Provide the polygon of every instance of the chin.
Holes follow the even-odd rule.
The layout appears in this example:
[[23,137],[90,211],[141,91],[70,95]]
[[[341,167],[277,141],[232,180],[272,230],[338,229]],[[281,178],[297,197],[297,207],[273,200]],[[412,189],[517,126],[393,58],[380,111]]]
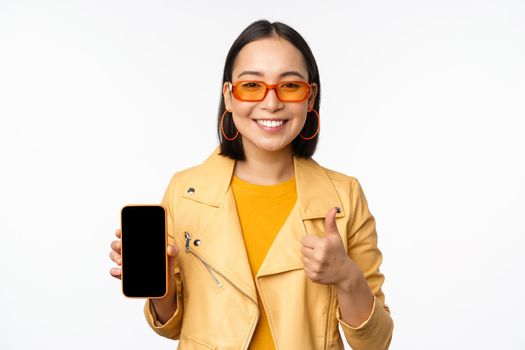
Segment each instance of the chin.
[[285,150],[289,147],[291,147],[291,143],[289,144],[284,145],[282,144],[269,144],[257,145],[257,149],[258,148],[267,152],[276,152]]

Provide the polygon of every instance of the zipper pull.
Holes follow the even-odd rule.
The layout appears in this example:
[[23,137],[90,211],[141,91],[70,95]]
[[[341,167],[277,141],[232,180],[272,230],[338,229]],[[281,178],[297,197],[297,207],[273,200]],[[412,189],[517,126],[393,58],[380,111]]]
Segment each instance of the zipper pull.
[[185,231],[184,235],[185,239],[185,252],[189,252],[190,248],[190,244],[191,236],[189,232]]

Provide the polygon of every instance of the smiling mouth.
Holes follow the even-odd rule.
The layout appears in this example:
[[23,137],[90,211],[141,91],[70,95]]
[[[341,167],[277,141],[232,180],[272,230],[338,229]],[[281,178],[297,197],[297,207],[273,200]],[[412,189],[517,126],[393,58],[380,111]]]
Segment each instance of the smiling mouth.
[[262,126],[271,128],[278,127],[282,125],[288,121],[289,120],[271,120],[260,119],[254,121],[258,123],[258,124]]

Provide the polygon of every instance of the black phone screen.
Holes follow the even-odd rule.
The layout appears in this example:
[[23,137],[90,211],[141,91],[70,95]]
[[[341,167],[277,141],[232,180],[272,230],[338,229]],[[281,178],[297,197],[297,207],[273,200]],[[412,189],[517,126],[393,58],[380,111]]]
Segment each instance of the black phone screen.
[[167,291],[167,267],[166,246],[167,242],[166,221],[166,215],[164,207],[159,205],[131,205],[123,207],[121,212],[122,246],[121,254],[122,260],[122,289],[125,296],[132,297],[163,297]]

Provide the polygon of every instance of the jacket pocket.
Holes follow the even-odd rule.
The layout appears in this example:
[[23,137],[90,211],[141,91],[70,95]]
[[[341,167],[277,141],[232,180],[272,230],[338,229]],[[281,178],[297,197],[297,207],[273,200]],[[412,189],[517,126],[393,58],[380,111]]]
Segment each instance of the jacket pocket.
[[181,335],[181,336],[178,347],[176,348],[179,350],[207,350],[211,349],[213,350],[217,348],[215,346],[194,337],[189,335]]

